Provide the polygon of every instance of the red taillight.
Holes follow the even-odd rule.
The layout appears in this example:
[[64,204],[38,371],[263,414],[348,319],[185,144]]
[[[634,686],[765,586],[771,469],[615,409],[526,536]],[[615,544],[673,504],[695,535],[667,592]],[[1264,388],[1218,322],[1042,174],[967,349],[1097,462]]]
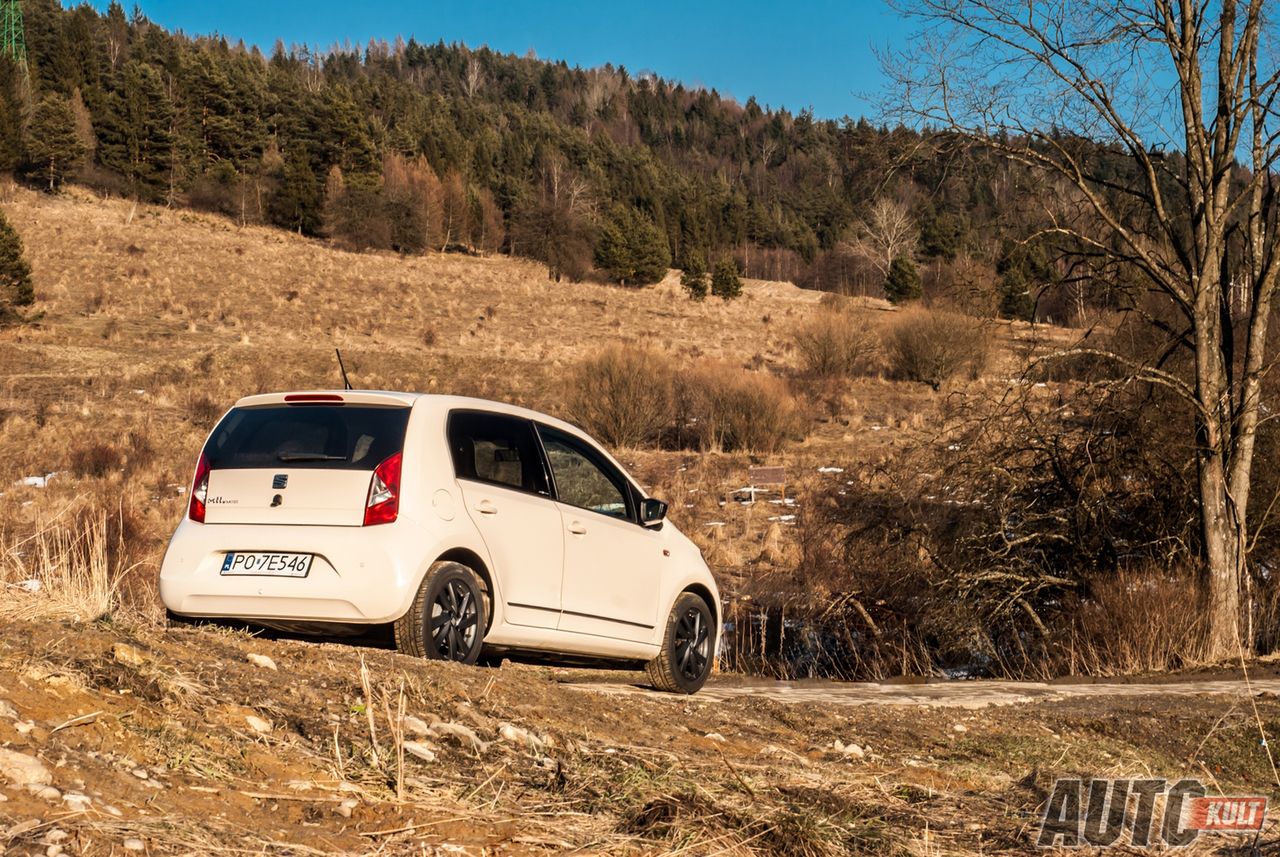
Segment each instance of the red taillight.
[[208,459],[202,451],[199,458],[192,486],[189,510],[190,519],[197,522],[204,523],[206,514],[206,503],[210,470]]
[[373,473],[367,499],[363,525],[367,526],[394,522],[398,515],[401,475],[402,453],[396,453],[379,464]]

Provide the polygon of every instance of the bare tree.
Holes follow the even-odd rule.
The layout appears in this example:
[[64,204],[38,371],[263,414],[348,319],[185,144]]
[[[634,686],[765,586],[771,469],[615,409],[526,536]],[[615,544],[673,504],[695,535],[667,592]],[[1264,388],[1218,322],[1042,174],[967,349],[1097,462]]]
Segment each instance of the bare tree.
[[477,57],[473,54],[468,54],[464,81],[464,87],[468,99],[473,99],[484,85],[485,79],[484,69]]
[[887,276],[894,260],[914,252],[918,237],[918,228],[905,203],[894,199],[883,197],[873,203],[867,216],[858,226],[858,233],[853,246],[856,252],[868,260],[882,276]]
[[[1072,187],[1079,203],[1046,211],[1047,231],[1095,256],[1134,268],[1176,314],[1170,341],[1192,358],[1185,376],[1166,370],[1161,363],[1129,363],[1133,377],[1169,388],[1187,402],[1195,417],[1194,438],[1204,573],[1208,592],[1209,657],[1226,657],[1240,645],[1241,586],[1247,579],[1250,489],[1268,359],[1267,342],[1277,278],[1277,147],[1280,76],[1276,61],[1279,38],[1262,0],[903,0],[901,8],[925,28],[914,49],[888,58],[886,69],[898,78],[899,107],[918,122],[965,135],[1047,177],[1056,176]],[[1231,271],[1243,285],[1247,299],[1236,298],[1233,325]]]

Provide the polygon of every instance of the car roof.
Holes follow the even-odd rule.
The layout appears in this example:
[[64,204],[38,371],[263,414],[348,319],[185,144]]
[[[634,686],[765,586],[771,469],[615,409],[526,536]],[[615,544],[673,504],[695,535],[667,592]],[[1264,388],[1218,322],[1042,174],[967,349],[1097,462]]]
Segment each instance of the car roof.
[[344,403],[354,404],[415,406],[420,402],[448,411],[458,409],[477,410],[510,415],[538,421],[582,437],[591,438],[578,427],[549,415],[516,405],[491,400],[462,396],[391,391],[330,389],[326,390],[303,390],[258,394],[241,398],[235,403],[235,407],[251,407],[285,403],[298,397],[317,397],[311,401],[340,401]]

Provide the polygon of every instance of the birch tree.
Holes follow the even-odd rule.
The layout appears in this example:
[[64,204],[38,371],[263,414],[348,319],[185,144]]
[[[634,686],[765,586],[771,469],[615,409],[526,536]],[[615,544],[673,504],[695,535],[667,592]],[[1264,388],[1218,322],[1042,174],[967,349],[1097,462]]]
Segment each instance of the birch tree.
[[1263,0],[904,0],[900,8],[923,28],[912,49],[887,57],[886,68],[897,80],[898,107],[918,123],[960,133],[1043,175],[1047,186],[1066,183],[1072,199],[1046,204],[1046,232],[1101,259],[1122,263],[1140,272],[1144,285],[1175,311],[1170,340],[1191,357],[1189,372],[1176,374],[1155,363],[1129,364],[1134,378],[1168,387],[1185,400],[1195,416],[1194,441],[1210,658],[1230,657],[1241,643],[1241,592],[1248,570],[1250,489],[1259,424],[1265,412],[1263,379],[1269,366],[1268,337],[1277,279],[1277,153],[1280,39]]

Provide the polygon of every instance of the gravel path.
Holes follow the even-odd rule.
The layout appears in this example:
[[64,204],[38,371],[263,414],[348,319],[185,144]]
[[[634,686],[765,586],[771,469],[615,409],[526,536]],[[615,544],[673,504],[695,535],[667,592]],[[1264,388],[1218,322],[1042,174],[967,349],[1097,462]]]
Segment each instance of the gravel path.
[[[761,682],[743,683],[714,680],[691,699],[700,702],[718,702],[748,698],[759,698],[785,703],[812,703],[850,705],[886,705],[948,707],[971,709],[1071,698],[1092,697],[1238,695],[1265,693],[1280,695],[1280,678],[1254,679],[1249,685],[1241,680],[1217,680],[1158,683],[1105,683],[1051,684],[1034,682],[992,681],[963,681],[911,684],[813,682]],[[689,701],[687,697],[661,694],[640,685],[586,682],[566,685],[584,692],[620,695],[642,695],[651,699],[667,699],[673,702]]]

